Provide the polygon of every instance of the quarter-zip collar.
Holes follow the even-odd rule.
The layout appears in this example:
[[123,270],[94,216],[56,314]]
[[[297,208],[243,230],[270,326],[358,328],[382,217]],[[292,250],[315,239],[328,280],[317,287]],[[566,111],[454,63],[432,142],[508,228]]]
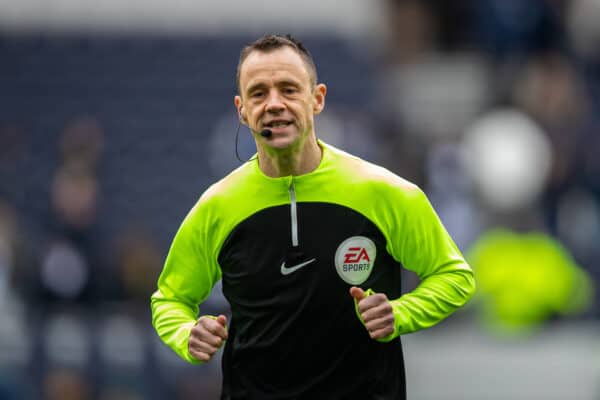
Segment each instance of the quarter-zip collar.
[[327,162],[329,157],[327,146],[319,140],[317,142],[321,150],[321,159],[319,165],[312,171],[306,174],[295,176],[291,175],[280,177],[271,177],[265,174],[260,168],[258,159],[254,160],[254,167],[256,171],[268,185],[281,185],[281,190],[285,190],[288,192],[290,208],[290,221],[292,249],[298,249],[300,244],[299,241],[298,228],[298,213],[296,190],[296,181],[304,181],[319,173]]

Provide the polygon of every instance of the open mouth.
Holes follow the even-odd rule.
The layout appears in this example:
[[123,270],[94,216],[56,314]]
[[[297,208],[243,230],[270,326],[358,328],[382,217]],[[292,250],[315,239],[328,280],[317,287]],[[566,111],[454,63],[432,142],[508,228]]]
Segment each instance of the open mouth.
[[292,124],[292,122],[290,121],[272,121],[264,125],[265,127],[274,129],[279,128],[283,128],[288,126]]

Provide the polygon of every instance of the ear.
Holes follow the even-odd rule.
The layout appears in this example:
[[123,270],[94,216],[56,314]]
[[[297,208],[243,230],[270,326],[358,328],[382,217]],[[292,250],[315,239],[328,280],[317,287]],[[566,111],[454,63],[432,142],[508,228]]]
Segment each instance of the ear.
[[241,97],[237,94],[234,98],[234,104],[236,108],[238,113],[238,117],[241,123],[246,124],[247,124],[247,120],[246,117],[242,103]]
[[325,104],[325,99],[327,91],[326,85],[321,83],[316,86],[314,90],[313,101],[313,111],[315,115],[320,114],[324,108]]

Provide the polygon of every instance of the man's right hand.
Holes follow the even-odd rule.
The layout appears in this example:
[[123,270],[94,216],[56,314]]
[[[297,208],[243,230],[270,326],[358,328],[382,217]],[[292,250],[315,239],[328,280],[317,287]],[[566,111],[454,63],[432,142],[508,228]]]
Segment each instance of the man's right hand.
[[228,336],[226,327],[227,319],[225,315],[219,315],[216,319],[205,316],[199,318],[196,324],[191,331],[188,344],[188,349],[191,355],[202,362],[207,362],[211,360],[213,356],[224,343]]

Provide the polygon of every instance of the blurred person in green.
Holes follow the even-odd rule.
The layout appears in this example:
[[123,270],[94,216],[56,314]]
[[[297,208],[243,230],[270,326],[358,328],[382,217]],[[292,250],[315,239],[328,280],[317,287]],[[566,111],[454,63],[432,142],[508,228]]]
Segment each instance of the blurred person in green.
[[482,235],[467,253],[467,258],[477,277],[478,287],[477,301],[473,302],[484,325],[496,334],[509,335],[519,335],[533,332],[542,323],[553,317],[577,314],[583,312],[591,305],[594,289],[592,281],[586,272],[578,266],[569,253],[558,241],[547,235],[540,232],[523,234],[504,229],[496,229]]
[[[185,218],[174,239],[152,300],[153,324],[162,340],[187,362],[199,364],[210,361],[224,343],[222,399],[406,399],[404,365],[400,336],[435,325],[467,302],[474,292],[475,284],[471,270],[420,188],[390,172],[331,146],[316,138],[313,118],[324,109],[327,86],[318,82],[315,63],[303,44],[290,36],[266,35],[242,50],[238,66],[238,95],[233,99],[241,122],[250,128],[257,147],[257,155],[208,189]],[[232,311],[230,326],[225,315],[198,317],[198,304],[204,302],[219,279]],[[401,267],[415,271],[422,281],[413,292],[401,294]]]

